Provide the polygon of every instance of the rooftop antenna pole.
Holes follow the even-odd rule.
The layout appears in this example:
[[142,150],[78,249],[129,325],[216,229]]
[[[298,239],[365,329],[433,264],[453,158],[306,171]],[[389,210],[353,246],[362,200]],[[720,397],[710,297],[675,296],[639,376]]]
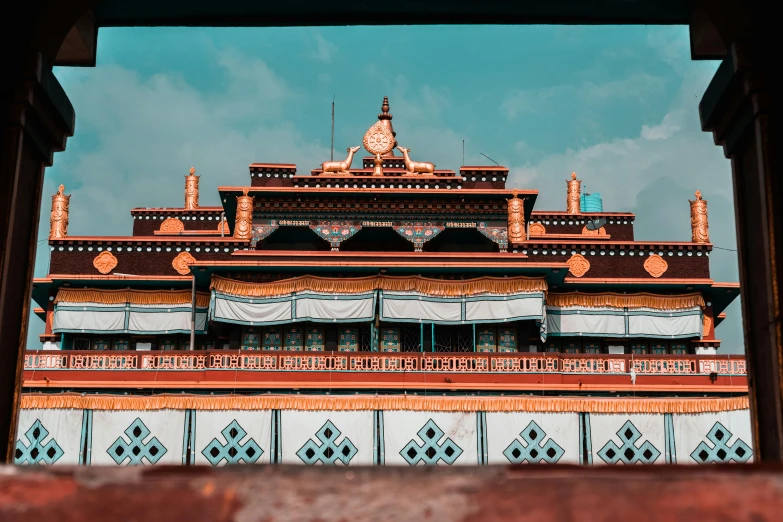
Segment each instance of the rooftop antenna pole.
[[334,125],[335,103],[335,95],[333,95],[332,110],[332,112],[331,117],[332,115],[331,124],[331,149],[330,160],[333,161],[334,147]]
[[465,141],[463,138],[462,143],[462,166],[466,165],[465,164]]
[[500,166],[499,163],[494,160],[483,153],[480,153],[480,154],[494,163],[498,166]]

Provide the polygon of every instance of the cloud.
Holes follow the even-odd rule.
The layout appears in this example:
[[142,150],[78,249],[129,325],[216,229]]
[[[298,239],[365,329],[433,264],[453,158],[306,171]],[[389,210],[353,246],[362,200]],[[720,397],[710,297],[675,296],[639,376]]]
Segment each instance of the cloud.
[[644,101],[647,97],[664,94],[666,88],[665,81],[661,78],[642,72],[636,72],[620,80],[598,83],[587,81],[576,84],[565,84],[533,89],[520,89],[512,91],[505,97],[500,107],[503,114],[510,120],[524,114],[543,114],[565,101],[572,101],[576,100],[581,104],[588,104],[592,107],[625,99]]
[[337,46],[323,37],[320,33],[316,32],[315,31],[314,36],[316,46],[311,54],[311,58],[322,63],[327,64],[331,63],[334,56],[338,50]]
[[[710,231],[712,244],[725,249],[736,249],[731,167],[719,147],[715,146],[711,135],[701,130],[697,108],[699,98],[693,93],[703,94],[714,71],[709,67],[695,66],[686,68],[680,65],[681,85],[666,114],[658,121],[642,125],[637,136],[605,141],[547,156],[532,164],[519,157],[521,165],[510,167],[509,186],[533,187],[539,190],[536,209],[564,209],[566,177],[575,170],[587,191],[601,193],[605,210],[634,212],[636,216],[635,229],[637,240],[689,241],[690,237],[689,202],[695,190],[700,189],[709,203]],[[716,331],[723,341],[722,353],[740,353],[744,350],[740,307],[738,299],[727,311],[728,318]],[[737,254],[729,250],[715,249],[710,257],[711,275],[715,281],[738,281]],[[553,103],[580,90],[560,87],[538,93],[538,100]],[[667,45],[665,49],[666,57],[673,61],[690,59],[678,47]],[[507,99],[501,106],[512,113],[523,108]],[[609,98],[592,93],[590,97],[591,103],[603,103]],[[649,89],[658,89],[654,81],[648,84]],[[620,93],[619,84],[609,89]],[[650,41],[666,40],[656,35]],[[640,85],[646,83],[636,76]]]

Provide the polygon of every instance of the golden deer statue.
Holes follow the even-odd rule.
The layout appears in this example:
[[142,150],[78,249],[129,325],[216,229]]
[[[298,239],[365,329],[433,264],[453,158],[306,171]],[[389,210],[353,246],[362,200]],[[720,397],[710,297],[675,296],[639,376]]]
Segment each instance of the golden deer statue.
[[328,161],[321,164],[323,173],[330,173],[340,175],[348,175],[350,166],[351,166],[354,154],[362,147],[359,146],[347,148],[348,156],[344,161]]
[[409,174],[433,174],[435,167],[434,163],[424,162],[415,162],[410,159],[409,154],[410,149],[400,146],[396,147],[403,153],[405,168]]

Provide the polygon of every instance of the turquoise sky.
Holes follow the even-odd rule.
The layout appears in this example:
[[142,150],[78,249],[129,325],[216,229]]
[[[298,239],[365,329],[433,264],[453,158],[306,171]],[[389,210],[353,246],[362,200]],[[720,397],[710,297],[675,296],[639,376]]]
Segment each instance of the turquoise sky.
[[[564,209],[565,178],[575,170],[591,192],[601,192],[605,210],[637,212],[637,239],[689,240],[688,199],[698,187],[709,201],[712,241],[720,247],[735,249],[730,166],[710,135],[700,131],[697,104],[718,64],[690,61],[687,27],[431,26],[427,27],[370,27],[225,29],[207,28],[129,28],[100,30],[96,68],[57,68],[56,74],[77,110],[77,132],[46,174],[45,201],[61,182],[72,195],[70,235],[130,235],[130,208],[138,206],[182,206],[182,176],[194,165],[201,176],[202,204],[217,204],[218,185],[247,184],[250,162],[296,162],[302,174],[329,158],[331,101],[336,100],[335,157],[342,157],[347,147],[360,144],[363,133],[375,121],[384,95],[389,96],[398,143],[410,148],[413,160],[435,162],[438,168],[458,169],[465,140],[465,164],[488,164],[481,152],[511,168],[510,186],[541,190],[536,209]],[[730,319],[717,330],[728,353],[742,350],[738,303],[729,308]],[[722,249],[711,256],[714,280],[737,281],[736,253]],[[35,275],[47,273],[48,251],[41,241]],[[49,205],[43,205],[40,239],[45,239]],[[32,335],[42,332],[42,321],[32,320]]]

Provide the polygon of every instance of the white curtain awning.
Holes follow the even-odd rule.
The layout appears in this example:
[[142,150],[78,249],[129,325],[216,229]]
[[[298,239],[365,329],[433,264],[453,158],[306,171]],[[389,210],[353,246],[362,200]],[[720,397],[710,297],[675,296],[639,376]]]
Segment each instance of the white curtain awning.
[[[158,305],[89,303],[57,302],[54,310],[53,333],[120,333],[145,335],[160,334],[189,333],[191,328],[191,306],[186,304]],[[196,333],[206,333],[207,311],[206,307],[196,307]]]
[[703,319],[701,307],[694,307],[676,310],[661,310],[649,308],[623,308],[603,307],[599,308],[575,306],[565,307],[547,306],[547,334],[553,336],[583,336],[665,338],[671,339],[701,337],[703,329]]
[[485,294],[469,296],[437,297],[415,292],[390,292],[382,291],[380,297],[380,317],[381,321],[400,322],[420,322],[442,324],[494,323],[522,320],[543,320],[545,312],[544,292],[533,292],[510,294]]
[[374,318],[376,293],[374,291],[351,294],[338,294],[303,291],[270,298],[262,298],[242,297],[213,291],[210,307],[210,318],[215,321],[256,326],[289,323],[305,321],[318,322],[368,322]]

